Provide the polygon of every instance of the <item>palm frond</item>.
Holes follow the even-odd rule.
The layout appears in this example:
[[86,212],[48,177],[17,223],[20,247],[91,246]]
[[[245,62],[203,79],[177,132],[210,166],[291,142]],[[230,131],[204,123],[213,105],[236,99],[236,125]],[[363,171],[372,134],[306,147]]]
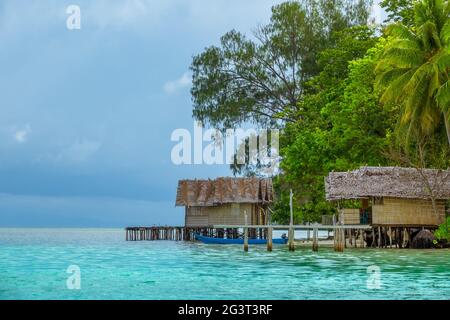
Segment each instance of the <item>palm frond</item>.
[[421,124],[420,128],[425,135],[432,133],[438,125],[440,121],[442,113],[437,109],[433,100],[432,99],[428,99],[426,104],[422,111],[421,120],[420,122]]
[[377,74],[374,87],[381,91],[380,102],[385,103],[389,102],[398,104],[401,109],[401,116],[398,125],[400,131],[405,133],[407,141],[413,134],[427,135],[432,133],[442,125],[442,111],[450,112],[450,87],[448,74],[450,67],[450,5],[448,0],[421,0],[416,2],[414,9],[414,26],[410,28],[398,23],[387,28],[386,33],[389,37],[375,70]]
[[418,38],[416,34],[410,30],[411,29],[401,23],[393,23],[387,27],[385,32],[387,36],[391,36],[394,38],[402,39],[406,39],[415,42],[417,42],[419,38]]
[[445,112],[446,112],[450,111],[450,80],[444,83],[437,91],[435,98],[437,105]]
[[441,87],[440,77],[440,73],[438,68],[436,64],[434,64],[433,66],[432,64],[432,69],[428,83],[428,92],[427,96],[431,99],[429,100],[436,101],[432,98],[436,95],[437,90]]
[[411,94],[417,90],[421,90],[423,86],[427,84],[427,82],[431,77],[433,70],[433,65],[429,63],[425,63],[418,68],[416,70],[408,82],[405,86],[404,90],[409,94]]
[[398,68],[408,68],[416,66],[422,64],[425,60],[423,52],[420,50],[414,49],[410,49],[395,47],[387,48],[381,58],[382,62],[388,65],[394,66]]
[[420,32],[422,36],[422,40],[424,45],[425,50],[430,51],[436,48],[441,48],[442,46],[436,24],[431,21],[426,21],[420,28]]
[[390,85],[394,80],[399,78],[402,75],[406,73],[412,69],[409,68],[394,68],[381,73],[376,77],[374,86],[376,90],[382,90]]
[[447,51],[449,50],[441,50],[437,55],[430,60],[431,63],[435,64],[438,68],[440,72],[445,73],[446,73],[448,77],[448,71],[450,68],[450,52]]
[[[404,103],[405,107],[403,115],[401,119],[402,123],[407,123],[412,122],[415,127],[421,118],[422,110],[426,102],[426,95],[427,87],[424,78],[419,78],[415,87],[413,91],[409,91]],[[411,81],[407,83],[410,85]]]
[[421,51],[422,50],[421,43],[420,41],[415,41],[407,39],[395,38],[394,38],[385,46],[385,50],[386,49],[394,47],[405,49],[412,49]]
[[416,26],[418,26],[422,25],[428,20],[427,9],[426,4],[422,1],[418,1],[420,2],[417,2],[414,8],[414,21]]
[[404,89],[407,84],[416,70],[415,68],[408,71],[393,81],[388,86],[385,90],[380,99],[381,103],[396,102],[401,102],[403,99]]
[[441,40],[443,44],[443,46],[450,46],[450,18],[447,17],[447,22],[446,22],[441,30],[440,35]]

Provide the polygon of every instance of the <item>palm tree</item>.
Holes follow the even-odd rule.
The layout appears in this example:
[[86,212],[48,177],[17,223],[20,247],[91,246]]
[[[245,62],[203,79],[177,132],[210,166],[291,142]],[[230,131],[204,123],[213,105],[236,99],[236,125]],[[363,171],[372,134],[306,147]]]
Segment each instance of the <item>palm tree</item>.
[[416,134],[420,137],[426,136],[434,132],[444,124],[450,146],[450,88],[449,81],[450,59],[450,0],[422,0],[417,2],[414,7],[415,16],[414,25],[409,28],[400,23],[390,25],[386,31],[389,38],[376,69],[377,73],[376,87],[382,91],[381,103],[393,103],[401,107],[401,116],[400,125],[408,131],[406,139],[408,142],[411,134]]

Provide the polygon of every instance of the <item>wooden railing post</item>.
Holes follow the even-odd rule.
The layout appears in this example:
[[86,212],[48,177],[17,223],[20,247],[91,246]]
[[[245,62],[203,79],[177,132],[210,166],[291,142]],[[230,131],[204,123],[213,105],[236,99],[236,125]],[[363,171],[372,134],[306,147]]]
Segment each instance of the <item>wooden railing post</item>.
[[244,236],[244,251],[247,252],[248,250],[248,226],[247,228],[248,223],[247,219],[247,215],[246,211],[244,211],[245,215],[245,219]]

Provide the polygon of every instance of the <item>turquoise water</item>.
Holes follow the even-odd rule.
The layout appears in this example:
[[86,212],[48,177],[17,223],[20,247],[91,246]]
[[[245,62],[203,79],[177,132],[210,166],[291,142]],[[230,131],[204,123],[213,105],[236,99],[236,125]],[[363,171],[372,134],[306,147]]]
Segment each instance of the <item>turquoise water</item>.
[[[0,299],[450,299],[450,250],[348,249],[343,253],[335,253],[332,249],[320,248],[317,254],[306,247],[290,253],[284,246],[276,247],[272,253],[265,251],[265,246],[250,246],[249,253],[244,253],[241,246],[216,246],[185,242],[154,241],[150,242],[124,242],[124,231],[115,229],[0,229]],[[77,265],[80,269],[81,289],[71,290],[67,288],[66,281],[70,274],[66,273],[68,265]],[[366,281],[375,279],[368,274],[368,267],[376,265],[379,269],[379,282]]]

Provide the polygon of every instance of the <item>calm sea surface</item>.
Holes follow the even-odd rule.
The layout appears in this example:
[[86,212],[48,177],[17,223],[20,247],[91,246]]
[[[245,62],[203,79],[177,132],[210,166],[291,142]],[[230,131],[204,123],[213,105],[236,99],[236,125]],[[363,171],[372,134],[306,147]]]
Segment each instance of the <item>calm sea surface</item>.
[[[314,253],[308,248],[299,249],[292,254],[283,246],[275,247],[272,253],[265,252],[265,246],[250,246],[249,253],[244,253],[241,246],[218,246],[184,242],[155,241],[151,242],[125,242],[123,230],[113,229],[0,229],[0,299],[450,299],[450,250],[347,249],[344,253],[335,253],[332,249],[320,248],[318,253]],[[80,268],[80,290],[67,289],[67,279],[72,275],[66,272],[71,264]]]

